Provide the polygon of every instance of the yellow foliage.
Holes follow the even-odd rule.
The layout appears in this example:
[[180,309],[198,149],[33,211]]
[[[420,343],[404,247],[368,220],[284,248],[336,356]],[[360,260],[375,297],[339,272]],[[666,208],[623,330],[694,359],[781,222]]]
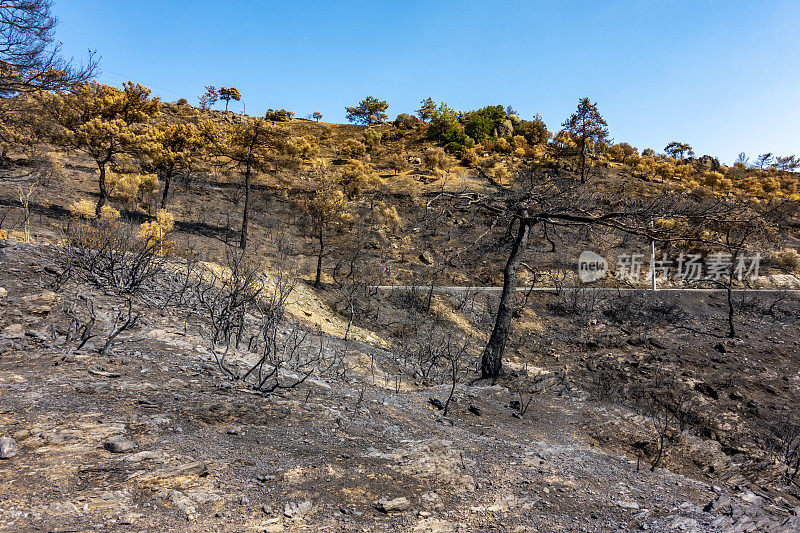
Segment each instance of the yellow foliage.
[[96,217],[96,205],[88,199],[82,199],[72,203],[69,209],[72,216],[76,218],[93,219]]
[[385,224],[395,226],[401,223],[402,220],[395,206],[390,206],[382,201],[378,201],[375,205],[375,209]]
[[287,143],[287,148],[289,153],[294,156],[297,156],[304,159],[308,159],[316,156],[318,152],[318,145],[315,138],[308,136],[304,136],[302,137],[297,137],[290,139]]
[[472,168],[476,167],[479,161],[479,157],[477,153],[474,148],[470,148],[463,151],[461,159],[461,163],[465,166]]
[[341,182],[348,196],[354,198],[362,195],[367,189],[376,187],[380,182],[380,178],[370,165],[358,160],[350,160],[341,172]]
[[153,174],[117,173],[109,171],[106,177],[107,185],[110,197],[120,201],[129,202],[138,198],[143,200],[145,196],[154,194],[158,189],[159,184],[157,176]]
[[780,189],[780,184],[775,177],[771,176],[761,181],[761,185],[765,193],[770,194],[774,193]]
[[428,148],[423,154],[423,162],[428,169],[435,175],[440,175],[441,171],[447,171],[449,166],[450,161],[444,151],[439,148]]
[[490,169],[490,174],[496,182],[502,185],[508,184],[510,180],[511,175],[506,167],[499,164],[497,164]]
[[101,206],[100,218],[102,221],[112,223],[120,218],[120,212],[112,207],[108,205]]
[[494,141],[493,146],[494,150],[503,153],[511,153],[512,149],[511,145],[506,138],[499,138]]
[[525,149],[525,156],[537,160],[541,160],[546,157],[547,153],[546,145],[542,144],[538,144],[532,147],[530,146]]
[[159,210],[156,216],[156,220],[141,224],[140,231],[138,235],[140,239],[147,241],[149,246],[160,240],[162,240],[164,235],[173,229],[174,223],[174,215],[165,210]]
[[367,148],[371,148],[380,144],[381,139],[381,135],[378,131],[373,128],[367,128],[363,133],[363,141]]
[[344,157],[351,159],[357,159],[363,157],[366,152],[366,148],[364,144],[358,140],[352,139],[347,139],[344,143],[339,153]]

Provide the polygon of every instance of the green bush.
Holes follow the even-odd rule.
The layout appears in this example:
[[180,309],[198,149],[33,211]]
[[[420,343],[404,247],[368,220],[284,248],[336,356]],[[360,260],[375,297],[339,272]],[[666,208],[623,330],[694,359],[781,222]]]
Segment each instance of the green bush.
[[467,115],[465,126],[465,133],[477,142],[479,142],[492,135],[493,130],[506,119],[507,115],[502,105],[488,106],[472,112]]
[[458,114],[444,103],[441,103],[438,109],[432,115],[430,124],[427,131],[427,136],[431,139],[447,144],[454,142],[461,144],[465,142],[466,136],[458,122]]
[[455,142],[451,142],[444,146],[445,152],[452,154],[456,154],[456,155],[460,154],[463,149],[462,144]]

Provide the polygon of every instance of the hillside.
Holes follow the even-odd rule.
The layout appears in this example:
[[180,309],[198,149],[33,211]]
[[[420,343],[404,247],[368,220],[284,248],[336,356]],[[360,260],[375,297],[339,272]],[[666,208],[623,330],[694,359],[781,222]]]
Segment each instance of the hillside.
[[[431,140],[426,123],[400,117],[395,123],[361,126],[296,120],[269,123],[282,147],[278,157],[252,176],[247,250],[238,251],[244,198],[241,166],[226,164],[219,152],[201,157],[173,176],[164,214],[159,207],[164,185],[144,157],[119,156],[110,169],[109,204],[120,217],[94,218],[98,171],[92,159],[53,143],[39,144],[36,162],[23,152],[10,152],[0,175],[0,260],[0,379],[6,392],[0,402],[0,433],[16,440],[17,454],[0,465],[5,484],[0,502],[0,524],[10,529],[82,529],[289,530],[504,531],[573,530],[796,531],[800,498],[797,483],[785,483],[781,431],[793,432],[800,392],[797,273],[796,173],[782,170],[723,166],[709,156],[691,159],[595,149],[590,158],[590,177],[583,186],[576,157],[552,136],[535,145],[511,130],[470,147]],[[649,235],[607,226],[541,224],[533,229],[521,262],[519,284],[544,290],[519,291],[501,377],[481,380],[479,362],[498,310],[499,288],[517,227],[504,208],[546,179],[569,183],[565,210],[590,197],[598,207],[693,199],[699,206],[751,201],[767,220],[776,201],[779,220],[747,245],[765,258],[758,284],[731,284],[731,302],[723,284],[663,282],[662,288],[715,289],[711,291],[635,291],[650,286],[647,278],[623,283],[610,275],[585,291],[577,278],[577,256],[589,249],[611,258],[632,252],[649,253]],[[166,103],[153,123],[236,126],[249,118]],[[324,240],[320,285],[314,285],[320,243],[309,205],[334,198],[341,201]],[[234,286],[242,291],[241,314],[215,315]],[[266,352],[268,384],[243,375]],[[143,261],[140,285],[123,287],[131,273],[130,258]],[[676,255],[685,241],[659,241],[657,251]],[[138,319],[104,349],[104,341],[133,314]],[[113,454],[112,435],[137,448]],[[28,175],[43,160],[51,171],[41,180]],[[735,311],[736,336],[728,338],[728,308]],[[702,251],[713,251],[710,236],[702,234]]]
[[[423,386],[396,372],[396,355],[361,343],[345,343],[334,337],[318,337],[329,357],[340,358],[341,369],[307,382],[300,390],[264,396],[224,379],[211,361],[192,309],[175,306],[162,311],[140,302],[134,306],[140,322],[106,356],[97,353],[124,300],[82,283],[49,291],[60,270],[48,247],[12,243],[0,249],[3,263],[0,374],[3,380],[2,429],[16,440],[17,455],[0,463],[5,478],[0,522],[7,529],[245,530],[276,531],[304,529],[438,531],[501,529],[513,531],[569,529],[596,531],[622,529],[736,531],[755,526],[759,531],[791,531],[797,527],[797,517],[787,517],[785,498],[745,480],[741,466],[714,440],[686,434],[670,453],[669,468],[686,474],[641,466],[626,444],[649,440],[647,419],[586,392],[569,369],[568,356],[560,358],[562,373],[540,369],[511,373],[499,385],[457,386],[454,408],[445,416],[429,404],[428,397],[446,398],[447,386]],[[64,304],[92,300],[99,335],[78,350],[65,346],[59,332],[70,328]],[[230,360],[236,366],[252,361],[252,354],[236,350]],[[517,417],[513,401],[525,401],[528,412]]]

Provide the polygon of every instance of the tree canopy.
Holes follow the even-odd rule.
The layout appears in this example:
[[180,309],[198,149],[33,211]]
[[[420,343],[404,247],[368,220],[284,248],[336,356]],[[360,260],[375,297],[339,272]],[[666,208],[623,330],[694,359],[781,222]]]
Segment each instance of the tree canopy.
[[572,138],[575,143],[578,152],[580,176],[582,184],[586,182],[587,157],[591,145],[606,141],[608,137],[608,131],[607,124],[597,109],[597,104],[591,102],[589,98],[584,97],[579,100],[578,109],[562,125]]
[[76,86],[72,91],[65,93],[55,93],[43,92],[38,94],[39,102],[52,121],[51,139],[60,146],[80,151],[91,157],[98,167],[99,196],[96,208],[98,216],[107,199],[106,168],[120,153],[136,153],[142,150],[147,138],[146,123],[160,111],[160,102],[158,98],[150,98],[150,90],[139,83],[126,82],[121,89],[93,81]]
[[358,105],[354,107],[346,107],[346,117],[348,121],[360,124],[374,124],[386,120],[388,117],[386,111],[389,107],[387,102],[378,99],[372,96],[369,96],[360,101]]

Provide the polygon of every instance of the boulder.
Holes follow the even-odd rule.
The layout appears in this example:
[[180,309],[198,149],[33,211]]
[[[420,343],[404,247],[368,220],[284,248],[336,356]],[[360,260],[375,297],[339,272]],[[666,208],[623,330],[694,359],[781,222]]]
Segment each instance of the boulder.
[[695,163],[697,168],[705,170],[714,171],[719,171],[721,167],[719,160],[709,155],[704,155],[696,159]]
[[197,511],[192,500],[183,493],[173,489],[169,494],[170,501],[185,515],[187,520],[192,521],[197,519]]
[[390,500],[386,498],[379,500],[375,505],[378,510],[385,513],[400,512],[408,510],[410,506],[410,503],[408,499],[404,497],[399,497]]
[[113,453],[125,453],[134,450],[138,446],[135,441],[128,439],[123,436],[117,435],[119,436],[113,436],[104,442],[103,447],[107,450]]
[[713,512],[717,514],[732,515],[732,510],[733,502],[729,496],[723,494],[719,496],[716,500],[709,502],[703,509],[703,511],[708,512]]
[[284,516],[291,518],[299,518],[309,513],[312,509],[313,505],[310,500],[305,500],[300,502],[290,502],[285,505],[284,510]]
[[51,291],[44,291],[38,294],[22,298],[22,305],[24,310],[29,314],[37,315],[41,316],[49,314],[57,304],[59,300],[58,295]]
[[15,440],[10,437],[4,436],[0,438],[0,459],[9,459],[13,457],[17,454],[17,444]]
[[496,137],[509,137],[513,135],[514,130],[513,121],[507,119],[497,125],[494,132]]

